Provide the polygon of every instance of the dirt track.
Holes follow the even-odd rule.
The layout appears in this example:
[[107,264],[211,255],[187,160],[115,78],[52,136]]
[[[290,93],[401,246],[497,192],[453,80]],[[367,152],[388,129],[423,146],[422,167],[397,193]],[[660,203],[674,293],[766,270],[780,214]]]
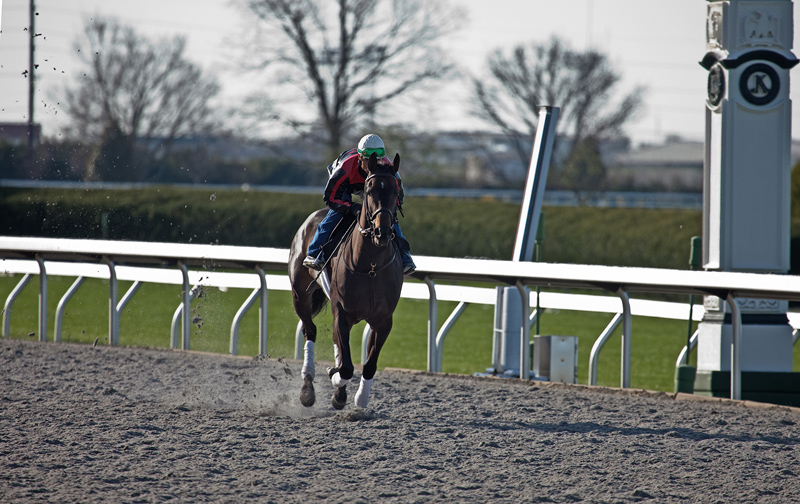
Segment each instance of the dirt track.
[[350,403],[342,413],[329,407],[330,384],[317,378],[317,405],[307,410],[298,404],[300,363],[169,351],[1,340],[0,351],[0,502],[518,502],[679,503],[694,502],[800,502],[800,413],[784,409],[755,409],[738,404],[676,401],[667,394],[635,394],[570,386],[528,385],[513,381],[386,371],[377,374],[369,409],[358,410]]

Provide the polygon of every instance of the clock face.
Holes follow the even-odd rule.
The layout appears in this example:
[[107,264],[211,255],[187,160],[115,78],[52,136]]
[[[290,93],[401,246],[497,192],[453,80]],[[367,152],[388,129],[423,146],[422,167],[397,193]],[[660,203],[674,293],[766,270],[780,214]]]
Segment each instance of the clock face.
[[780,79],[776,71],[770,66],[764,63],[756,63],[747,67],[742,73],[739,82],[740,91],[745,100],[754,105],[766,105],[772,102],[777,96],[780,89]]
[[708,102],[711,107],[717,107],[721,101],[725,93],[725,74],[721,66],[717,64],[710,69],[708,77]]

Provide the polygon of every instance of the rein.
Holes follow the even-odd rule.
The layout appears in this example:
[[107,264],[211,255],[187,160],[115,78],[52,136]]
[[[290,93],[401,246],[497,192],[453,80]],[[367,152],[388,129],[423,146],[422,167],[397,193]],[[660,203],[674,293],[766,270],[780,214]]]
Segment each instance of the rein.
[[[375,278],[378,272],[382,271],[394,263],[397,253],[397,248],[392,243],[395,237],[394,225],[397,221],[396,214],[388,208],[382,207],[372,212],[368,220],[370,226],[366,229],[360,225],[360,218],[357,222],[358,229],[361,235],[365,238],[371,238],[375,236],[375,231],[374,222],[376,217],[385,212],[390,213],[392,234],[389,245],[393,247],[393,254],[389,261],[384,265],[377,269],[377,263],[370,262],[371,270],[366,272],[360,272],[349,268],[347,269],[357,274],[369,276],[371,278]],[[393,183],[396,183],[394,175],[383,173],[376,173],[368,176],[365,180],[365,186],[368,181],[372,179],[381,177],[386,178],[391,178]],[[362,211],[368,211],[367,205],[369,201],[364,197],[364,206],[362,206]]]
[[[383,212],[390,212],[392,225],[398,221],[397,220],[396,214],[389,209],[382,207],[372,212],[368,221],[369,223],[369,227],[365,228],[361,226],[360,222],[358,222],[358,228],[363,237],[374,237],[375,233],[374,221],[376,217]],[[365,178],[365,186],[368,181],[374,178],[384,177],[385,178],[391,178],[394,182],[395,178],[394,175],[383,173],[374,173]],[[392,241],[395,237],[393,226],[392,226]],[[366,205],[367,201],[365,198],[364,204]]]
[[[373,237],[375,232],[374,224],[373,223],[376,216],[383,212],[388,212],[391,214],[392,224],[394,224],[397,220],[395,215],[387,208],[380,208],[372,213],[369,219],[370,225],[367,229],[363,228],[360,223],[357,224],[360,233],[365,237]],[[392,229],[392,240],[395,236],[394,229]]]
[[315,284],[324,271],[331,260],[336,254],[341,245],[346,241],[352,232],[354,225],[358,222],[353,222],[346,231],[342,238],[336,246],[328,259],[324,262],[323,266],[316,274],[313,279],[306,288],[306,292],[310,291],[311,287]]

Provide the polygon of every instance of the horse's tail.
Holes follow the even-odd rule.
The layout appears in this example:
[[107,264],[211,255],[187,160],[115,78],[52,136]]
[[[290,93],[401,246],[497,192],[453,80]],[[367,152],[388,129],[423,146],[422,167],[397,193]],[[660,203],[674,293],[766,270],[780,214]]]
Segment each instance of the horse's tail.
[[311,299],[311,314],[312,318],[319,314],[324,307],[327,303],[328,299],[324,291],[320,288],[312,292]]

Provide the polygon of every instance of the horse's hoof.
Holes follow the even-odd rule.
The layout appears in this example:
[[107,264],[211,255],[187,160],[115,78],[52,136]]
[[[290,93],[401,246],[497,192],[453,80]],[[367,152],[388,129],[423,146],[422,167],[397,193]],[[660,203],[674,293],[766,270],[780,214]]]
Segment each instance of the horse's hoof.
[[344,408],[346,404],[347,400],[347,396],[346,387],[341,387],[336,389],[332,396],[331,403],[335,409],[340,410]]
[[302,405],[306,407],[310,407],[314,405],[315,401],[315,392],[313,384],[313,380],[310,376],[306,376],[301,390],[300,397],[300,401]]

